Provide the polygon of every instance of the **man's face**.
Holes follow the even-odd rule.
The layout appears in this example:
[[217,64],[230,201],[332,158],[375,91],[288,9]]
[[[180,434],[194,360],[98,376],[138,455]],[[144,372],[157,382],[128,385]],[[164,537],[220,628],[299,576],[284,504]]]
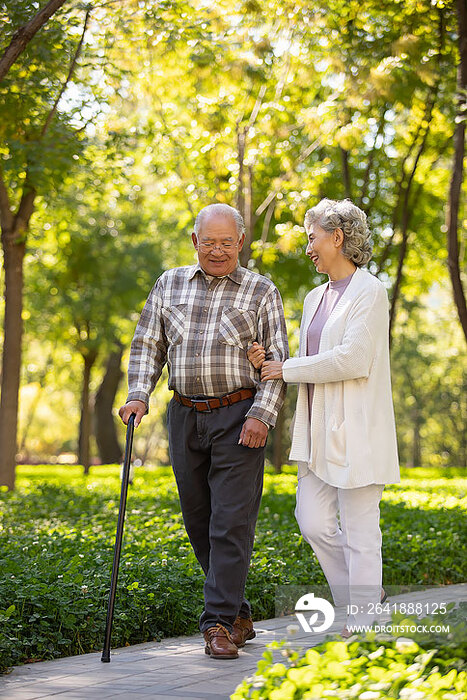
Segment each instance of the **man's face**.
[[213,214],[207,216],[204,220],[198,234],[192,233],[193,244],[197,251],[200,265],[207,274],[218,277],[229,275],[237,266],[239,253],[242,248],[244,240],[244,235],[239,239],[234,218],[227,214]]

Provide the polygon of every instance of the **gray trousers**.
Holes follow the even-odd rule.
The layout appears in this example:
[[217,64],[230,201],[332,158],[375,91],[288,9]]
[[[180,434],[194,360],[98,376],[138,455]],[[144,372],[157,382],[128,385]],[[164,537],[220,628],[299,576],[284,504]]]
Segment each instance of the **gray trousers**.
[[254,534],[262,493],[264,463],[264,448],[250,448],[238,444],[240,432],[253,399],[249,399],[205,413],[182,405],[172,399],[169,404],[167,414],[170,456],[177,484],[185,527],[195,554],[206,576],[204,587],[205,608],[200,618],[201,632],[221,622],[230,632],[237,615],[248,618],[251,613],[250,605],[243,596],[254,540]]

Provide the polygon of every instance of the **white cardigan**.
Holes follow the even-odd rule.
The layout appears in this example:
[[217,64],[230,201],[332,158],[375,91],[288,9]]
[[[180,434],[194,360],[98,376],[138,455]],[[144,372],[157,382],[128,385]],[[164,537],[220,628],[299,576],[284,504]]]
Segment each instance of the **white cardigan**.
[[[284,380],[288,383],[299,383],[299,388],[290,459],[299,461],[299,479],[310,469],[324,482],[340,488],[353,488],[375,483],[396,483],[400,481],[395,424],[391,390],[388,335],[388,297],[383,284],[367,271],[357,268],[350,282],[323,327],[318,355],[306,356],[307,329],[326,288],[326,283],[311,291],[305,299],[300,334],[299,357],[286,360],[283,366]],[[309,415],[307,383],[314,383],[312,421]]]

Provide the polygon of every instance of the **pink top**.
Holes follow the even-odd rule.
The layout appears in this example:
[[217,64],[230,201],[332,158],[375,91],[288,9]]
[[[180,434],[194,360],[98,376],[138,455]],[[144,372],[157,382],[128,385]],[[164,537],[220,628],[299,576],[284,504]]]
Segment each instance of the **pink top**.
[[[307,331],[307,356],[318,354],[322,330],[332,311],[336,305],[350,282],[354,273],[347,277],[336,281],[330,280],[316,311],[311,321]],[[314,392],[314,384],[310,383],[308,386],[308,397],[309,413],[311,418],[313,396]]]

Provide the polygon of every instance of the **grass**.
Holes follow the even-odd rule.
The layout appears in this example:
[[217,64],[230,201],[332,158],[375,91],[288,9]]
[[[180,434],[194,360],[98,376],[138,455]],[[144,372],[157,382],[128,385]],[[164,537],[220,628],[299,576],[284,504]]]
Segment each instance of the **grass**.
[[[0,492],[0,670],[24,661],[51,658],[101,649],[120,490],[119,467],[93,467],[87,480],[78,466],[23,466],[18,469],[17,490],[11,493]],[[195,632],[202,607],[203,576],[185,534],[175,484],[169,467],[139,468],[129,494],[112,641],[117,646]],[[432,469],[404,470],[402,484],[386,487],[381,508],[386,584],[443,584],[465,581],[465,521],[467,478],[461,470]],[[283,475],[267,473],[247,591],[256,619],[274,616],[276,586],[290,584],[305,585],[325,583],[322,572],[308,545],[302,540],[293,515],[295,483],[294,468],[286,467]]]

